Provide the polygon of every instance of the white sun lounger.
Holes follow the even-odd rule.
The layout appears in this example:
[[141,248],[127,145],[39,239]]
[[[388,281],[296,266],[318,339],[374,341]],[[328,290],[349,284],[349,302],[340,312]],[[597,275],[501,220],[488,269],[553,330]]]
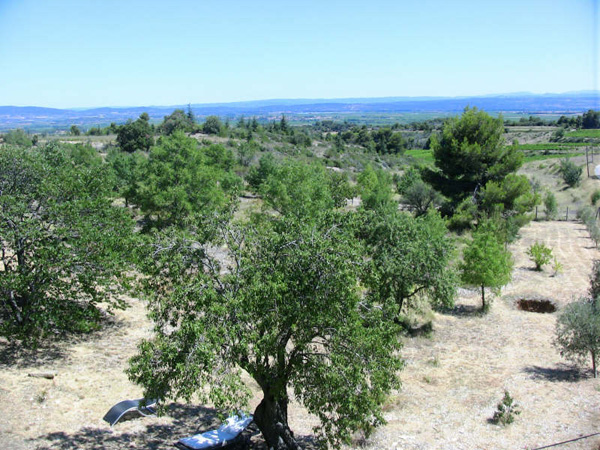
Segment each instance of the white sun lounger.
[[253,415],[242,415],[240,416],[234,415],[229,417],[223,425],[217,429],[209,431],[204,433],[181,439],[175,444],[178,448],[196,450],[212,449],[224,447],[233,443],[250,424],[253,420]]
[[118,422],[123,416],[129,412],[136,411],[143,416],[147,416],[156,413],[155,409],[151,406],[156,404],[158,401],[150,399],[146,400],[146,406],[140,406],[144,399],[138,399],[136,400],[126,400],[118,403],[109,410],[103,418],[107,422],[112,426]]

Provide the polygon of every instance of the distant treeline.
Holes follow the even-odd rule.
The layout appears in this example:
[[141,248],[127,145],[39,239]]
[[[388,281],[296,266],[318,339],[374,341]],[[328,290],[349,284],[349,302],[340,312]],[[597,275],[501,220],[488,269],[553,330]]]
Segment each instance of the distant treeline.
[[600,111],[592,110],[591,109],[581,115],[577,115],[568,117],[564,115],[560,116],[557,120],[545,120],[539,117],[531,116],[531,115],[527,118],[523,117],[518,120],[505,120],[505,126],[558,126],[574,128],[591,129],[596,129],[600,128]]

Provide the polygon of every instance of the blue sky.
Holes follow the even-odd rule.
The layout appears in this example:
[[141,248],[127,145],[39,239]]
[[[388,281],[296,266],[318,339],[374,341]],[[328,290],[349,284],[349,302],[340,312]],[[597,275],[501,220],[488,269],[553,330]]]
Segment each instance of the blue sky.
[[410,1],[356,0],[203,1],[169,0],[0,0],[0,105],[66,107],[171,105],[279,98],[323,98],[409,96],[454,96],[527,91],[535,93],[598,89],[598,4],[599,0]]

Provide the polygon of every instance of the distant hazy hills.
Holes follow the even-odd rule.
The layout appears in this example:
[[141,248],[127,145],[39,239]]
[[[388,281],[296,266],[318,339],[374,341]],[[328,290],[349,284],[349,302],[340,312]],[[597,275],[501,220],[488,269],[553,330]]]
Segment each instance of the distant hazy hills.
[[[535,114],[547,113],[560,114],[582,113],[590,109],[600,109],[600,91],[579,91],[560,94],[541,94],[519,93],[470,97],[401,97],[326,99],[279,99],[228,103],[192,104],[192,109],[198,118],[215,115],[231,117],[245,116],[270,117],[285,114],[292,116],[299,115],[307,119],[312,115],[323,118],[329,115],[364,114],[441,113],[439,114],[460,113],[467,105],[476,106],[489,112],[497,112]],[[187,109],[187,105],[128,107],[109,107],[86,109],[60,109],[37,107],[0,106],[0,129],[21,128],[58,128],[76,124],[81,126],[106,125],[112,122],[121,123],[129,119],[135,119],[143,112],[147,112],[153,120],[160,120],[177,108]]]

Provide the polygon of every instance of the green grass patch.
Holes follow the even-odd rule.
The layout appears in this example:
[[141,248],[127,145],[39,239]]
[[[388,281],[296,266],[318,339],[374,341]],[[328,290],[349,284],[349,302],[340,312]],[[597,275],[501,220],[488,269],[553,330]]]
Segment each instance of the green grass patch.
[[547,150],[558,150],[569,149],[589,145],[589,144],[581,142],[571,143],[562,143],[547,143],[525,144],[519,144],[518,147],[521,150],[538,150],[542,151]]
[[426,163],[431,163],[431,165],[434,161],[433,151],[431,150],[419,149],[413,149],[411,150],[407,150],[405,154],[406,155]]
[[546,154],[548,155],[540,154],[535,154],[525,155],[524,162],[538,161],[542,160],[553,159],[563,158],[568,157],[585,155],[585,153],[577,152],[579,153],[557,154]]
[[600,139],[600,129],[580,129],[582,130],[578,130],[566,133],[565,136],[569,137],[590,138],[596,138]]

